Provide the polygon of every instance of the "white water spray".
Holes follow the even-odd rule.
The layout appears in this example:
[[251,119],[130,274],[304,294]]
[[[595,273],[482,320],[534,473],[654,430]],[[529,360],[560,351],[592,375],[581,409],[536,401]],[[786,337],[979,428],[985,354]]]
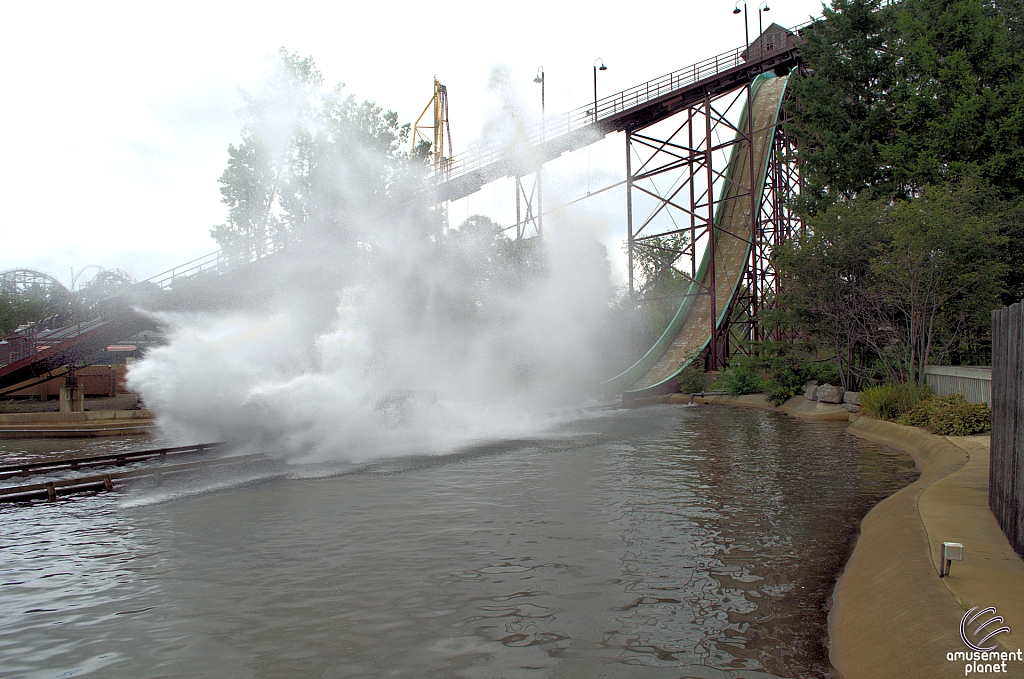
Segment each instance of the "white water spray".
[[327,228],[319,228],[265,262],[261,274],[274,280],[270,300],[249,311],[201,315],[164,315],[170,343],[152,351],[129,373],[129,383],[158,414],[160,426],[175,440],[221,440],[284,453],[291,459],[361,461],[392,455],[443,453],[471,442],[535,434],[552,423],[552,413],[585,401],[587,389],[608,374],[607,351],[616,340],[607,327],[612,290],[607,252],[587,230],[550,216],[543,247],[518,245],[484,230],[442,231],[425,198],[399,209],[388,208],[358,179],[380,168],[380,153],[350,143],[310,189],[338,197]]

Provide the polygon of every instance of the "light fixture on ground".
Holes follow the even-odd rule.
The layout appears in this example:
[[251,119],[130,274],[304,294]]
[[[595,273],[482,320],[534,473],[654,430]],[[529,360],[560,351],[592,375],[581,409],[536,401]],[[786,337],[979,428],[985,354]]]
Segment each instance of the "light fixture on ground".
[[964,548],[961,543],[943,542],[941,546],[940,573],[940,578],[946,577],[950,574],[951,562],[954,560],[963,561],[964,553]]

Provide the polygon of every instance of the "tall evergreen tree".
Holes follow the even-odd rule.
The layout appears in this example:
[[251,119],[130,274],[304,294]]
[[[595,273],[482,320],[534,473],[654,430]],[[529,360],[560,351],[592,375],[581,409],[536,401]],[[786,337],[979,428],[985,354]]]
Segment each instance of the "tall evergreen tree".
[[837,201],[850,199],[866,190],[872,193],[886,193],[892,182],[892,170],[880,161],[879,146],[892,137],[894,125],[888,102],[895,74],[893,7],[881,7],[881,0],[835,0],[831,8],[824,8],[824,18],[807,31],[801,54],[808,69],[805,75],[794,76],[790,83],[794,96],[785,103],[791,118],[790,128],[801,140],[800,158],[803,164],[806,187],[802,197],[804,210],[813,212]]

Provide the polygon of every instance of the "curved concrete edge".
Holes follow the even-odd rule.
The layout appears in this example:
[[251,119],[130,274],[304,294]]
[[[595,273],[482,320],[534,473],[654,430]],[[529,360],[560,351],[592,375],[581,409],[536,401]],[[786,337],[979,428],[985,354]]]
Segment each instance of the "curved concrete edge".
[[[815,420],[825,420],[850,421],[851,413],[839,405],[814,402],[800,396],[793,397],[777,407],[768,402],[764,394],[750,394],[741,396],[720,395],[703,397],[694,396],[694,403],[718,405],[727,405],[778,411],[799,418]],[[690,396],[686,394],[674,394],[666,400],[670,403],[690,403]]]
[[919,510],[920,497],[931,485],[965,465],[968,455],[945,439],[912,428],[860,416],[847,430],[854,435],[910,453],[921,472],[918,480],[877,504],[864,519],[856,545],[834,590],[832,608],[829,615],[830,660],[845,679],[864,679],[963,676],[963,666],[946,661],[946,653],[965,650],[958,631],[962,609],[941,581],[931,554],[929,537]]

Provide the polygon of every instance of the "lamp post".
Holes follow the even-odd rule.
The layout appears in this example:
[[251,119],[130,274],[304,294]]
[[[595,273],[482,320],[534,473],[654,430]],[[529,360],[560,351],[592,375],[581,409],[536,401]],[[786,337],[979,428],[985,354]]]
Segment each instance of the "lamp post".
[[767,0],[763,0],[760,4],[758,9],[759,45],[759,55],[763,57],[763,43],[762,39],[763,35],[762,16],[762,12],[769,12],[770,10]]
[[[742,12],[744,16],[745,38],[747,50],[747,58],[749,62],[749,30],[747,18],[747,4],[745,0],[742,0],[743,7]],[[741,13],[739,6],[741,0],[737,0],[736,4],[732,13],[735,15]]]
[[[542,115],[541,138],[542,144],[546,139],[545,131],[546,124],[545,107],[545,75],[543,66],[539,66],[533,82],[541,85],[541,99]],[[543,160],[537,170],[537,207],[536,222],[538,237],[542,232],[543,205],[542,204],[542,168]],[[541,157],[543,157],[543,148],[541,152]]]
[[[598,70],[603,71],[607,70],[602,58],[599,58],[594,61],[593,77],[594,93],[594,104],[593,119],[595,124],[598,120],[597,97],[597,74]],[[598,62],[600,62],[600,66],[598,66]]]
[[545,75],[543,65],[537,68],[537,73],[533,81],[533,82],[541,85],[542,124],[541,134],[542,142],[545,138],[545,125],[546,121],[545,116]]

